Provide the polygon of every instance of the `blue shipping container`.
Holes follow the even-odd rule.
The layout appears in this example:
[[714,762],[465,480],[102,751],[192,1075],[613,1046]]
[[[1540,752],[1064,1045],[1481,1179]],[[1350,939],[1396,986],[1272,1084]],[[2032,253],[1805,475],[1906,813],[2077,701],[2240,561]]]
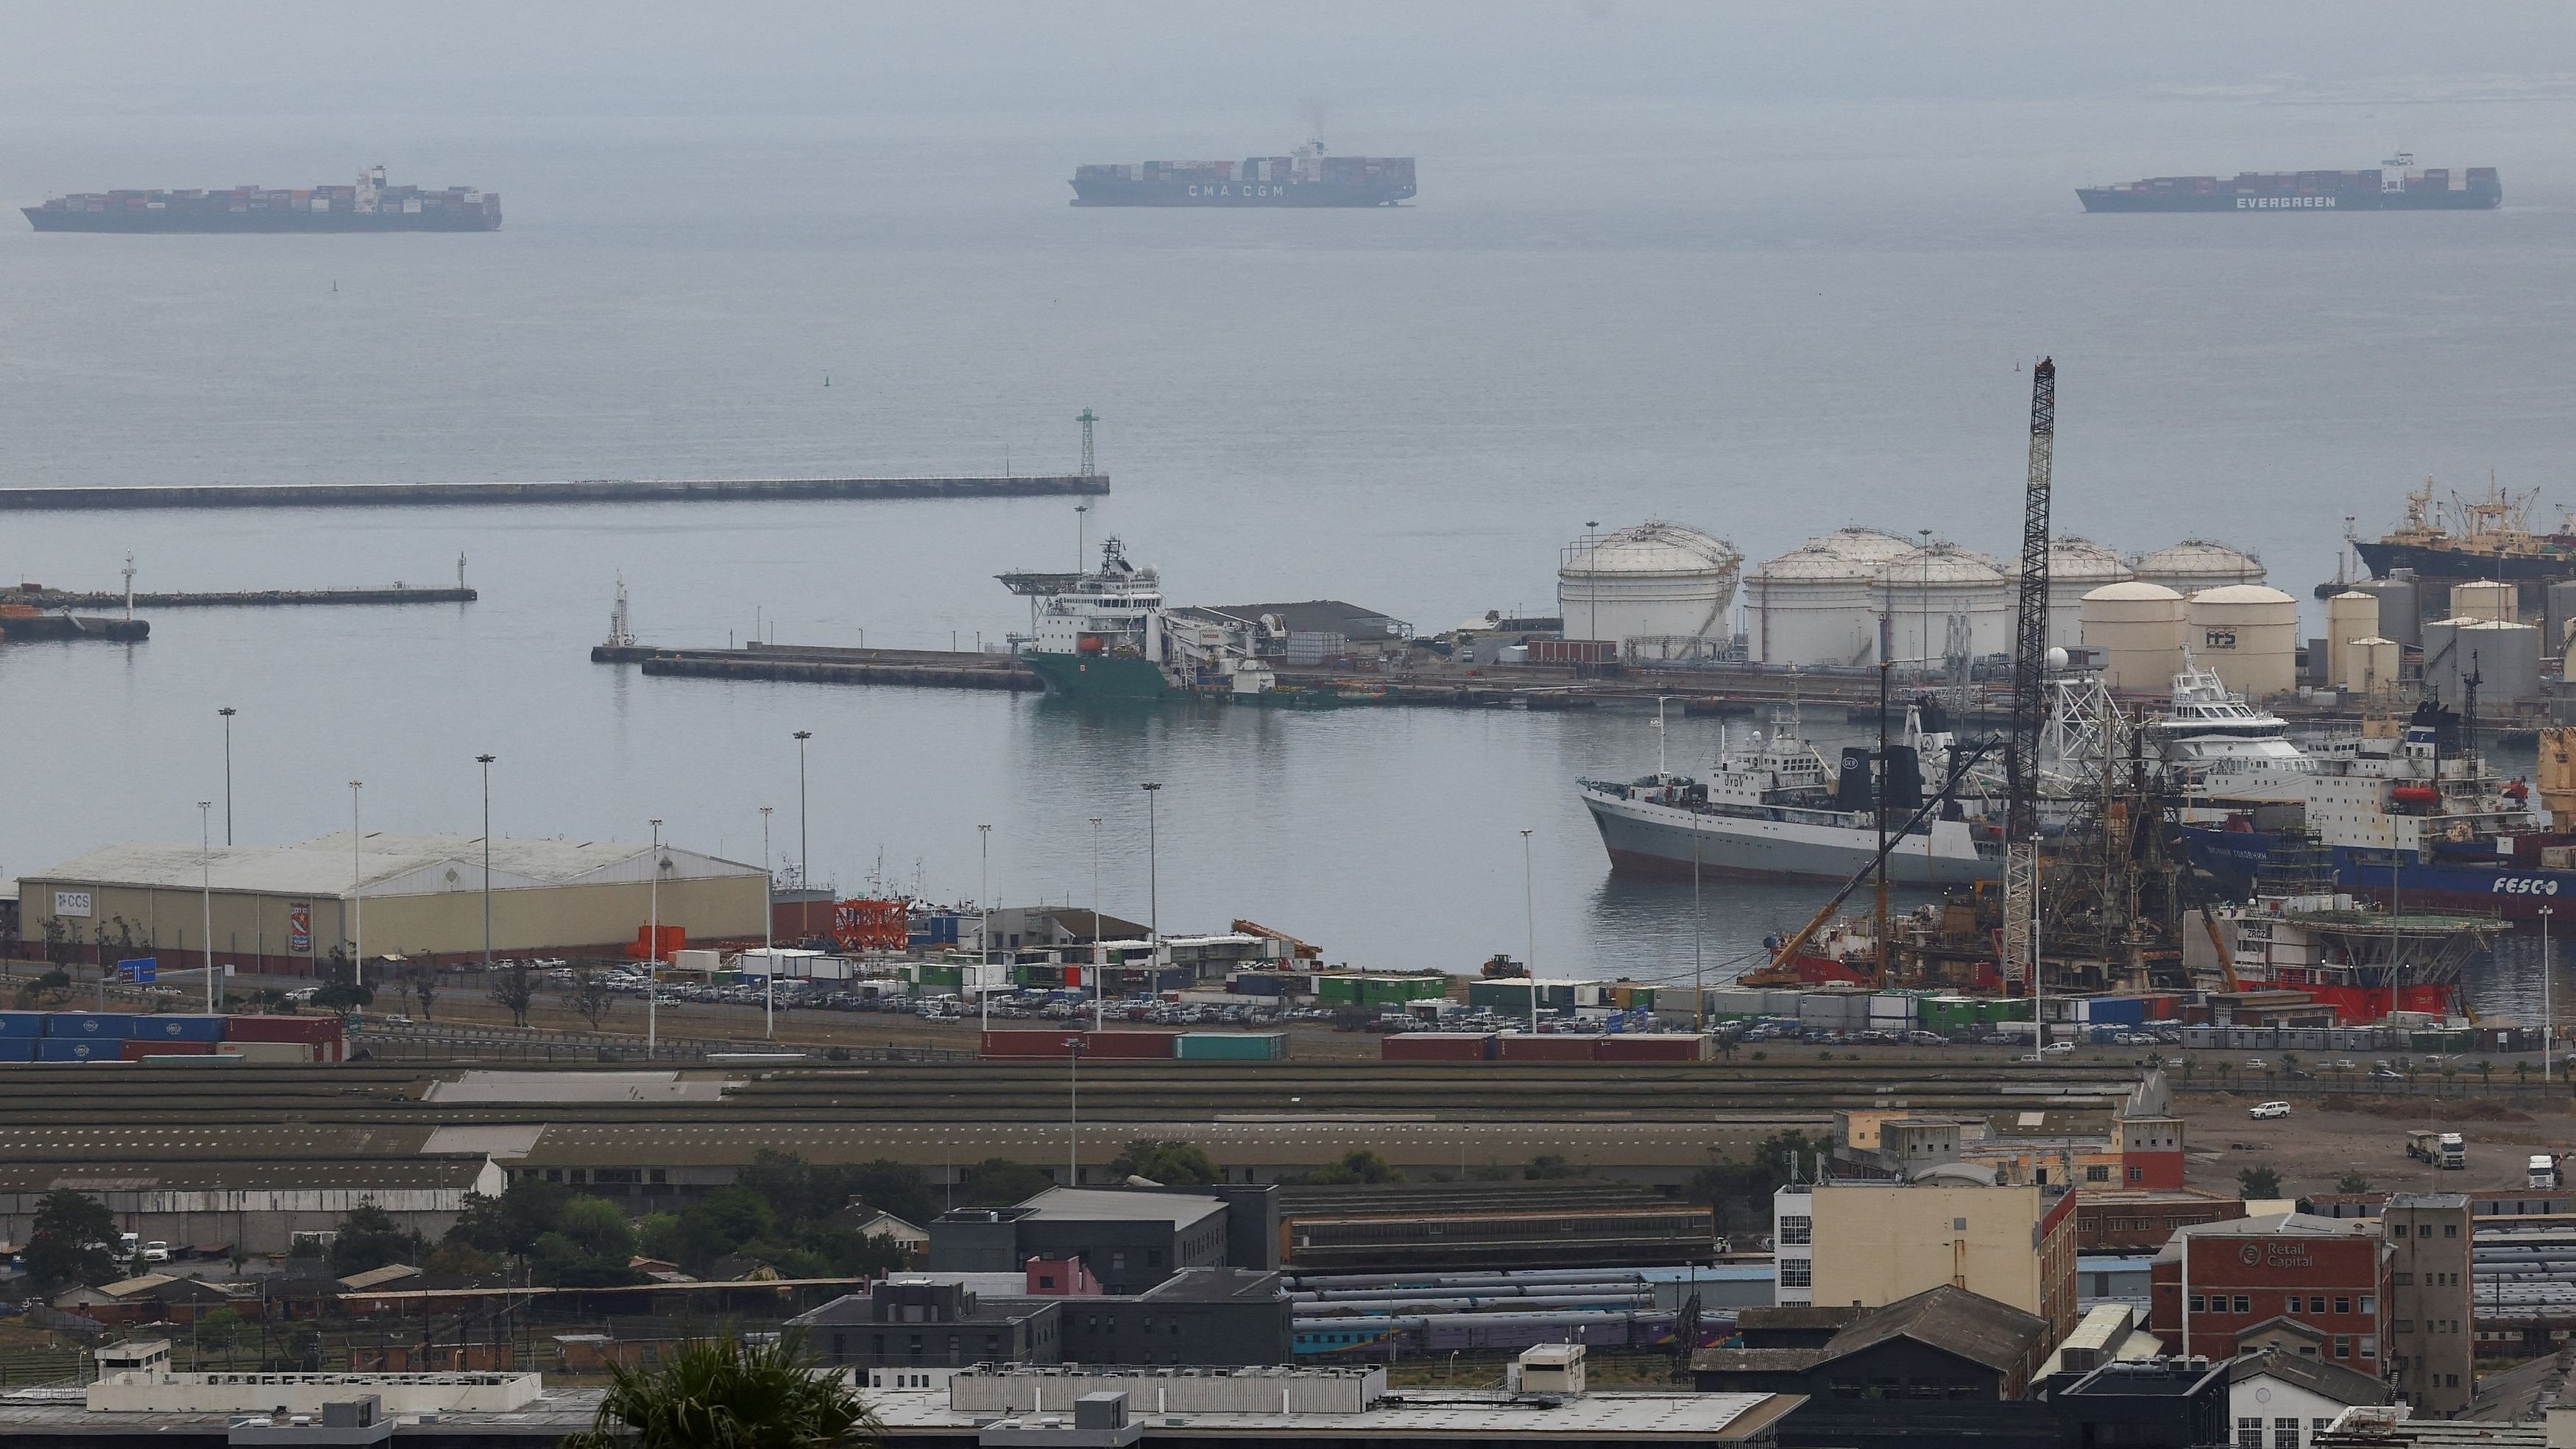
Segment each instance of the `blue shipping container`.
[[2146,1019],[2146,1003],[2144,999],[2131,997],[2093,997],[2088,1002],[2090,1019],[2092,1023],[2134,1027],[2143,1024]]
[[1233,977],[1229,984],[1231,990],[1237,994],[1275,997],[1283,994],[1284,981],[1276,974],[1244,973]]
[[40,1041],[37,1060],[51,1062],[121,1061],[122,1043],[118,1040],[96,1040],[61,1037],[50,1037]]
[[0,1063],[33,1062],[42,1043],[42,1038],[33,1036],[0,1037]]
[[47,1016],[45,1035],[49,1038],[59,1038],[118,1041],[129,1038],[132,1013],[117,1013],[55,1012]]
[[37,1038],[45,1035],[46,1014],[36,1012],[0,1011],[0,1039]]
[[130,1038],[139,1040],[217,1042],[224,1040],[224,1017],[198,1014],[134,1015],[128,1022]]

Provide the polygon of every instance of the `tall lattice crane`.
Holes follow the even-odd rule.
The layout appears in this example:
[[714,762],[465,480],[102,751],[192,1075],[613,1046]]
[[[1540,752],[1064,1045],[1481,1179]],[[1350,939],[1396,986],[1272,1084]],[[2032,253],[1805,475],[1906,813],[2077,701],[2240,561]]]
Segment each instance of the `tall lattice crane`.
[[2033,369],[2029,454],[2013,669],[2012,711],[2006,763],[2007,778],[2004,962],[2006,980],[2025,982],[2035,996],[2039,986],[2039,865],[2037,849],[2040,743],[2048,712],[2046,673],[2055,373],[2052,359],[2043,358]]

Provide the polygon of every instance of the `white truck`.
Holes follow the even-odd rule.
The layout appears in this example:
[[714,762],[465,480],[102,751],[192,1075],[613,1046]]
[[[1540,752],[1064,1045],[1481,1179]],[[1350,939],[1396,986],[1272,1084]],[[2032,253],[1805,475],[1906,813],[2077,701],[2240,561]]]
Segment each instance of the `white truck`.
[[2549,1154],[2533,1154],[2528,1158],[2527,1171],[2527,1186],[2532,1189],[2554,1190],[2562,1187],[2562,1176],[2559,1158]]
[[2407,1133],[2406,1150],[2409,1157],[2445,1170],[2465,1169],[2465,1141],[2460,1133],[2417,1128]]

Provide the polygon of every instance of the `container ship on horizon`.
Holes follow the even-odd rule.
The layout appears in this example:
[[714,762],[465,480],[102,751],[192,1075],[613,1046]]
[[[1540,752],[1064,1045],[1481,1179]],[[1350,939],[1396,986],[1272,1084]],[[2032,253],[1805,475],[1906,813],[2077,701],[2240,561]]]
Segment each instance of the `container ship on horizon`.
[[499,194],[463,186],[431,191],[412,186],[387,186],[383,166],[374,166],[351,185],[284,190],[247,186],[218,191],[123,190],[58,197],[21,210],[36,231],[144,233],[460,231],[497,231],[502,220]]
[[2211,176],[2155,177],[2113,186],[2077,188],[2077,195],[2086,212],[2149,212],[2493,209],[2501,205],[2501,184],[2496,167],[2472,167],[2458,173],[2444,168],[2416,168],[2411,153],[2400,153],[2373,169],[2243,173],[2231,178]]
[[1078,166],[1072,182],[1075,206],[1362,207],[1395,205],[1415,196],[1415,158],[1327,156],[1321,142],[1309,142],[1292,156],[1254,157],[1240,161],[1150,161],[1141,163]]

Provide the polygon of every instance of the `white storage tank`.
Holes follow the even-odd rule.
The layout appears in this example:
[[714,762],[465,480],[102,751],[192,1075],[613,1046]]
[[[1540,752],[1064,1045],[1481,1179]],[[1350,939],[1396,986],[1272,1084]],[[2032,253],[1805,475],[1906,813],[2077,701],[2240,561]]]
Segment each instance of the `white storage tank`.
[[2262,584],[2267,574],[2256,556],[2224,544],[2193,537],[2175,545],[2142,555],[2132,564],[2136,578],[2166,585],[2187,597],[2207,589],[2244,584]]
[[2174,590],[2152,582],[2135,580],[2094,589],[2081,599],[2080,643],[2105,650],[2105,684],[2117,692],[2169,694],[2174,677],[2182,670],[2187,601]]
[[2533,625],[2457,617],[2425,625],[2424,682],[2443,702],[2457,706],[2464,702],[2464,677],[2477,675],[2480,710],[2542,698],[2540,629]]
[[1771,666],[1860,665],[1875,661],[1879,607],[1877,577],[1884,564],[1915,552],[1915,545],[1879,530],[1848,526],[1762,564],[1744,581],[1751,621],[1749,646],[1755,661]]
[[2518,621],[2516,589],[2514,585],[2505,582],[2480,580],[2453,584],[2450,589],[2450,613],[2453,618],[2467,618],[2509,623]]
[[1701,530],[1672,522],[1651,521],[1603,535],[1587,535],[1560,550],[1558,604],[1566,639],[1622,641],[1632,638],[1698,638],[1724,635],[1743,557],[1732,545]]
[[2081,601],[2094,590],[2133,579],[2133,571],[2114,550],[2079,536],[2069,535],[2052,541],[2049,554],[2049,592],[2047,641],[2050,647],[2070,647],[2081,643]]
[[2258,584],[2235,584],[2205,589],[2188,597],[2186,641],[2198,663],[2216,671],[2227,687],[2255,701],[2296,688],[2297,604],[2290,594]]
[[1935,542],[1888,561],[1879,572],[1878,608],[1887,612],[1894,659],[1903,667],[1919,663],[1936,670],[1957,646],[1971,658],[2010,651],[2016,619],[2016,589],[2012,580],[1993,559],[1947,542]]
[[2379,600],[2368,593],[2347,590],[2327,599],[2327,648],[2328,682],[2337,688],[2358,689],[2354,644],[2359,639],[2378,636]]

